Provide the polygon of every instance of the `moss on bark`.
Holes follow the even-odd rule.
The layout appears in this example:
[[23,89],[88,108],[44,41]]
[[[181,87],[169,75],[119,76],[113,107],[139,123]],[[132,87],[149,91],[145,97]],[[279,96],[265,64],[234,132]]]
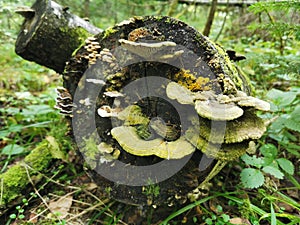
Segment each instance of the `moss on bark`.
[[40,172],[44,171],[49,165],[53,158],[51,152],[52,147],[48,141],[45,140],[39,144],[36,148],[32,150],[30,154],[26,156],[24,160],[11,167],[4,173],[0,175],[0,207],[4,206],[18,197],[22,195],[22,193],[28,185],[30,181],[29,177],[33,176]]

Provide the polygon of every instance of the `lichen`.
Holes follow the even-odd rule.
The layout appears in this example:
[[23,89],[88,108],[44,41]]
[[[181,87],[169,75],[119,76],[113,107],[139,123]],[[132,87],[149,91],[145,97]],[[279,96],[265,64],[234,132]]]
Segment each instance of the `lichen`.
[[195,83],[189,87],[193,91],[206,91],[211,90],[211,86],[209,82],[211,80],[207,77],[201,77],[201,76],[197,78]]
[[194,86],[194,84],[197,78],[196,77],[194,74],[192,74],[190,70],[181,69],[179,72],[174,75],[174,81],[175,81],[179,84],[191,90],[191,86]]
[[243,80],[241,79],[237,70],[233,63],[232,63],[224,50],[219,46],[213,43],[218,52],[218,57],[222,57],[222,58],[224,61],[225,62],[221,64],[222,68],[226,74],[226,75],[230,77],[231,81],[232,79],[236,87],[240,90],[244,90],[243,85]]
[[179,84],[185,87],[194,92],[197,91],[207,91],[212,89],[211,81],[210,78],[201,76],[197,77],[197,75],[193,73],[189,70],[181,69],[180,71],[173,75],[174,79],[173,80],[177,82]]
[[170,18],[172,17],[168,17],[165,21],[167,23],[172,23],[174,21]]
[[99,155],[99,152],[97,144],[95,140],[95,135],[91,135],[90,137],[84,140],[84,146],[81,151],[85,156],[87,158],[92,160],[96,160],[98,155]]

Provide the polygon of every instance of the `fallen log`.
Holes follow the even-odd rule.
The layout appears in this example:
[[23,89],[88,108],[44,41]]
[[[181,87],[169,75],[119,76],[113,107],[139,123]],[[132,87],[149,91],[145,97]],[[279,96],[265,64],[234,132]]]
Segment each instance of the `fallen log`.
[[101,34],[88,38],[83,46],[77,50],[67,64],[63,74],[64,88],[60,90],[57,107],[64,113],[71,118],[73,133],[79,152],[89,168],[89,172],[99,186],[109,191],[111,197],[125,203],[135,205],[147,205],[152,207],[181,204],[185,203],[189,197],[194,198],[193,190],[201,188],[229,162],[236,159],[247,151],[253,150],[254,140],[259,138],[265,130],[264,122],[255,114],[255,110],[268,110],[269,104],[248,95],[249,84],[242,74],[237,71],[224,50],[197,31],[181,21],[162,16],[156,16],[132,18],[105,30]]
[[52,69],[59,73],[63,72],[65,66],[65,62],[70,58],[75,49],[81,45],[87,37],[101,32],[101,30],[83,19],[70,13],[67,8],[62,7],[53,1],[47,0],[37,0],[31,8],[19,8],[15,11],[25,18],[16,42],[15,52],[26,60],[32,61]]

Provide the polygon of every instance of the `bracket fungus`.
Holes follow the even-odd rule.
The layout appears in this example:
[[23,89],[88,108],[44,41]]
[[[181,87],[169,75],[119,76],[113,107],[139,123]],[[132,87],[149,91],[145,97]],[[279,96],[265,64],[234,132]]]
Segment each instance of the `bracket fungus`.
[[[169,17],[160,17],[151,16],[132,18],[88,39],[85,44],[76,51],[67,63],[63,74],[64,86],[70,95],[70,99],[76,97],[77,86],[82,85],[79,89],[86,97],[96,89],[97,96],[90,100],[96,105],[93,111],[87,109],[78,114],[75,109],[72,120],[74,136],[83,136],[80,140],[88,138],[95,131],[101,139],[100,145],[95,145],[98,151],[112,156],[112,161],[108,162],[104,160],[94,161],[90,173],[99,186],[111,188],[111,197],[126,203],[137,205],[173,205],[180,204],[179,199],[186,199],[188,194],[208,181],[219,172],[226,163],[236,159],[250,149],[253,151],[254,141],[262,136],[265,130],[264,122],[256,115],[257,111],[269,109],[269,104],[248,94],[249,87],[248,80],[235,67],[230,61],[226,51],[183,22]],[[155,165],[162,160],[175,165],[182,159],[188,158],[186,165],[170,177],[155,184],[159,186],[160,194],[156,196],[147,196],[142,192],[148,184],[130,185],[135,178],[156,180],[157,177],[149,177],[138,170],[126,185],[121,183],[115,184],[101,175],[101,171],[112,170],[116,164],[113,160],[113,155],[125,165],[140,166]],[[200,170],[201,158],[205,155],[211,159],[212,164]],[[89,78],[83,85],[79,82],[85,73],[89,73]],[[158,171],[162,173],[175,170],[169,167]],[[63,98],[62,92],[58,98],[60,106]],[[126,86],[135,82],[139,83],[132,88]],[[117,182],[128,177],[127,176],[118,177]],[[151,84],[150,77],[155,78],[155,84]],[[98,168],[102,168],[98,174],[93,171]],[[94,64],[97,59],[102,63]],[[119,47],[123,49],[119,55]],[[98,116],[91,116],[97,112]]]
[[[259,139],[263,134],[266,130],[263,120],[255,115],[255,113],[251,111],[247,111],[242,116],[235,120],[229,121],[226,122],[224,131],[219,129],[220,127],[217,123],[212,127],[212,122],[208,119],[203,118],[199,118],[200,130],[200,136],[213,143],[237,143],[241,142],[245,140]],[[218,121],[219,123],[223,123],[223,121]]]
[[180,85],[175,82],[171,82],[167,85],[166,92],[167,96],[171,99],[176,100],[181,104],[193,104],[194,100],[192,92],[183,86]]
[[202,117],[207,118],[211,120],[222,121],[227,121],[236,119],[243,115],[243,110],[239,107],[233,104],[224,104],[217,102],[219,101],[209,100],[203,101],[197,100],[195,103],[195,107],[198,114]]
[[119,127],[114,127],[111,131],[112,136],[117,140],[124,150],[131,154],[138,156],[146,156],[155,155],[161,158],[168,159],[179,159],[190,154],[194,152],[195,148],[188,142],[182,137],[174,141],[170,142],[166,142],[161,138],[157,138],[152,140],[146,141],[140,138],[136,131],[134,127],[126,126],[121,126]]
[[169,59],[176,58],[183,54],[184,50],[179,50],[174,52],[172,51],[172,47],[176,47],[176,43],[174,42],[169,41],[155,42],[136,42],[128,40],[122,39],[120,39],[119,42],[123,47],[132,53],[138,55],[143,58],[150,60],[156,59],[157,60],[161,60],[165,59],[165,60]]
[[62,87],[58,87],[60,88],[56,88],[56,91],[57,95],[55,108],[60,110],[60,113],[71,117],[72,115],[73,109],[75,106],[73,103],[72,97],[68,91],[68,90]]

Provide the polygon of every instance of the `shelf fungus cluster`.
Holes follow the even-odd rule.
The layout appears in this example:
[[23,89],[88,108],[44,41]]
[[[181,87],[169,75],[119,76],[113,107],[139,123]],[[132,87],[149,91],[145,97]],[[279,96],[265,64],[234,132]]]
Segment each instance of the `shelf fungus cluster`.
[[55,108],[58,109],[59,109],[60,113],[68,116],[72,116],[73,108],[74,106],[71,94],[70,94],[66,88],[60,87],[56,89],[56,91],[57,95]]
[[[192,126],[186,133],[187,140],[188,140],[199,149],[208,156],[225,161],[233,160],[245,153],[248,150],[253,150],[253,144],[252,140],[258,139],[262,136],[266,129],[264,121],[256,115],[256,111],[266,111],[270,110],[270,104],[264,101],[248,95],[241,91],[237,91],[235,95],[216,94],[211,91],[193,92],[172,81],[166,88],[167,94],[171,99],[175,99],[182,104],[189,104],[193,105],[199,116],[196,123],[200,125],[199,127]],[[199,136],[195,136],[196,132],[200,134]],[[179,95],[180,92],[184,95]]]
[[[235,67],[224,50],[194,29],[181,21],[168,17],[150,17],[136,17],[108,29],[92,38],[88,39],[84,45],[75,52],[67,64],[63,75],[64,85],[73,100],[78,94],[78,88],[84,99],[89,99],[88,104],[78,104],[71,121],[78,135],[82,136],[81,141],[90,140],[87,148],[80,152],[85,157],[89,156],[90,172],[96,183],[101,187],[110,189],[110,196],[116,200],[136,205],[171,205],[184,203],[192,191],[200,187],[219,172],[228,161],[235,160],[246,152],[255,152],[255,140],[260,138],[266,130],[263,120],[257,116],[257,111],[269,111],[269,103],[251,96],[250,97],[248,80]],[[114,171],[118,161],[122,162],[124,172],[130,165],[134,168],[159,165],[162,161],[170,165],[160,169],[159,175],[174,171],[172,175],[158,182],[154,172],[147,175],[142,173],[143,169],[139,170],[131,178],[130,171],[125,175],[113,172],[113,181],[102,175],[103,172]],[[145,184],[139,185],[129,184],[139,178],[147,181],[150,186],[156,186],[160,193],[144,192],[150,188]],[[58,105],[65,106],[63,95],[60,91]],[[101,139],[96,144],[89,138],[96,134]],[[207,165],[200,165],[204,156],[211,159]],[[186,163],[178,170],[173,169],[186,159]],[[88,95],[96,91],[97,94],[95,98]],[[122,182],[125,178],[127,182],[125,186]],[[79,108],[88,105],[85,109]],[[62,109],[68,111],[68,107]],[[78,109],[82,113],[77,114]]]
[[88,60],[89,65],[95,64],[97,60],[97,58],[101,55],[98,52],[99,49],[101,48],[99,44],[95,38],[94,37],[90,37],[86,39],[86,45],[84,47],[86,50],[86,54],[82,57]]

